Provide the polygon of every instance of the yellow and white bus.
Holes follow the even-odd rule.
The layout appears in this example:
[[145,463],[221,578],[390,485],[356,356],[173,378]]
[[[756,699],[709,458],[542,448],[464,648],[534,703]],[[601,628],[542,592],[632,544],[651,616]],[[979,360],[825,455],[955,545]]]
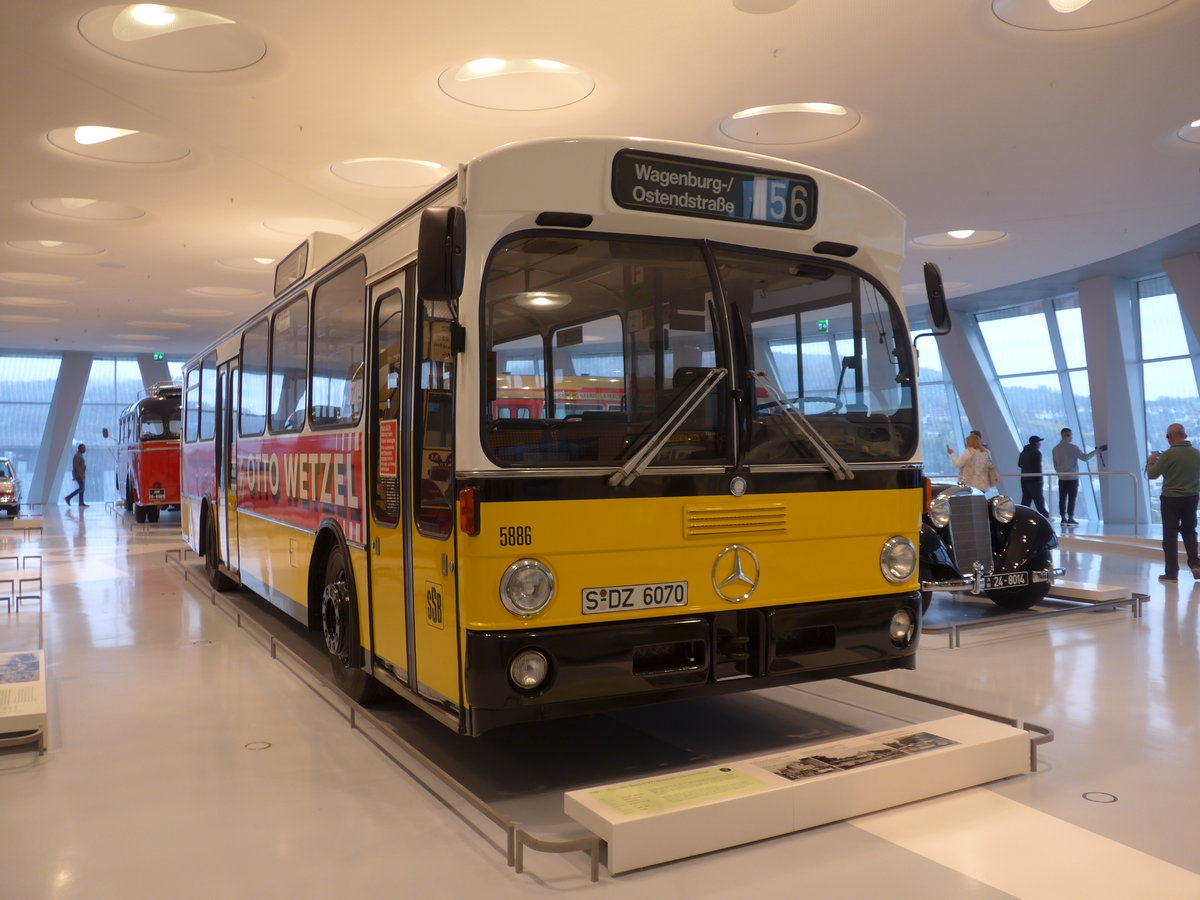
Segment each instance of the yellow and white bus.
[[505,146],[474,159],[426,196],[351,244],[316,234],[278,265],[275,302],[192,359],[185,369],[183,531],[218,587],[243,584],[323,635],[339,685],[361,699],[383,683],[466,735],[513,723],[914,665],[920,610],[916,545],[923,503],[914,359],[899,287],[904,221],[894,206],[857,183],[795,163],[728,149],[641,139],[594,138],[533,141]]

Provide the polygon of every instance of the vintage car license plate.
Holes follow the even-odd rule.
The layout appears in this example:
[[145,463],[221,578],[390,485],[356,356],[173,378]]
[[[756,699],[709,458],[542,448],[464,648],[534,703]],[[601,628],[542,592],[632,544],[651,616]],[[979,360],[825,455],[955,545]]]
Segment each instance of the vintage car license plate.
[[582,591],[581,612],[585,615],[687,606],[688,601],[688,582],[682,581],[586,588]]
[[1029,575],[1026,571],[989,575],[984,577],[984,589],[989,590],[1025,586],[1029,585]]

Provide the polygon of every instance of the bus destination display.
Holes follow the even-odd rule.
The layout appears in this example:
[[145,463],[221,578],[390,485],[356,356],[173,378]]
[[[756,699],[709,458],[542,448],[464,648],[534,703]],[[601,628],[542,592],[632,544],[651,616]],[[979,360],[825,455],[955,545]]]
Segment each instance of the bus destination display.
[[803,229],[811,228],[816,218],[817,186],[811,177],[631,151],[623,151],[614,158],[612,186],[614,199],[621,207],[681,215],[751,222]]

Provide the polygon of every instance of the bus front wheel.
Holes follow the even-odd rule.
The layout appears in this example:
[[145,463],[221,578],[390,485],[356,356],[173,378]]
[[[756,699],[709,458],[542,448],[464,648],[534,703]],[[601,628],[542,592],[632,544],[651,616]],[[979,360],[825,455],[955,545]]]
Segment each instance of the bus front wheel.
[[320,606],[320,615],[324,640],[330,659],[332,678],[339,690],[357,703],[368,703],[379,695],[379,684],[369,673],[351,663],[352,652],[358,648],[357,605],[354,589],[348,571],[348,562],[344,548],[337,546],[326,557]]

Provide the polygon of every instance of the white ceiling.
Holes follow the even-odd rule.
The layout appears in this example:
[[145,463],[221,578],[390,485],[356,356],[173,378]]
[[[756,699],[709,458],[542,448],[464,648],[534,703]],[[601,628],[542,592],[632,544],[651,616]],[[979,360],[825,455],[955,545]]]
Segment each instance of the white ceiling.
[[[981,247],[929,250],[912,246],[902,281],[916,285],[925,258],[940,263],[954,298],[1089,266],[1200,224],[1200,144],[1179,139],[1175,132],[1200,116],[1200,0],[1179,0],[1132,21],[1072,32],[1014,28],[993,15],[993,0],[665,0],[357,0],[336,4],[314,0],[197,0],[190,6],[236,20],[267,43],[261,62],[232,72],[188,73],[141,66],[103,53],[81,37],[77,21],[97,5],[60,0],[6,3],[0,46],[3,124],[0,139],[0,349],[191,353],[268,301],[271,277],[221,266],[219,259],[282,256],[302,239],[268,231],[263,220],[306,216],[373,225],[411,200],[419,190],[371,189],[336,179],[329,166],[360,157],[405,157],[455,165],[503,142],[549,135],[623,134],[735,146],[800,161],[855,179],[890,199],[907,215],[910,238],[961,227],[1006,232],[1006,240]],[[437,78],[446,69],[480,57],[543,57],[571,64],[596,80],[593,93],[572,105],[537,111],[500,111],[466,105],[440,92]],[[861,113],[860,125],[840,137],[805,144],[749,145],[729,139],[718,128],[722,118],[750,106],[807,101],[840,103]],[[182,160],[149,165],[93,161],[54,147],[46,134],[87,123],[152,132],[189,149]],[[46,197],[93,198],[135,205],[147,213],[131,222],[86,222],[38,212],[29,201]],[[103,254],[72,259],[14,249],[8,241],[67,240],[103,248]],[[74,276],[74,285],[32,285],[11,281],[11,273]],[[196,288],[254,289],[254,297],[220,297]],[[65,301],[67,305],[14,305],[13,297]],[[1091,0],[1100,11],[1146,0]],[[195,309],[230,313],[221,319],[188,316]],[[173,323],[179,328],[130,325],[142,321]]]

